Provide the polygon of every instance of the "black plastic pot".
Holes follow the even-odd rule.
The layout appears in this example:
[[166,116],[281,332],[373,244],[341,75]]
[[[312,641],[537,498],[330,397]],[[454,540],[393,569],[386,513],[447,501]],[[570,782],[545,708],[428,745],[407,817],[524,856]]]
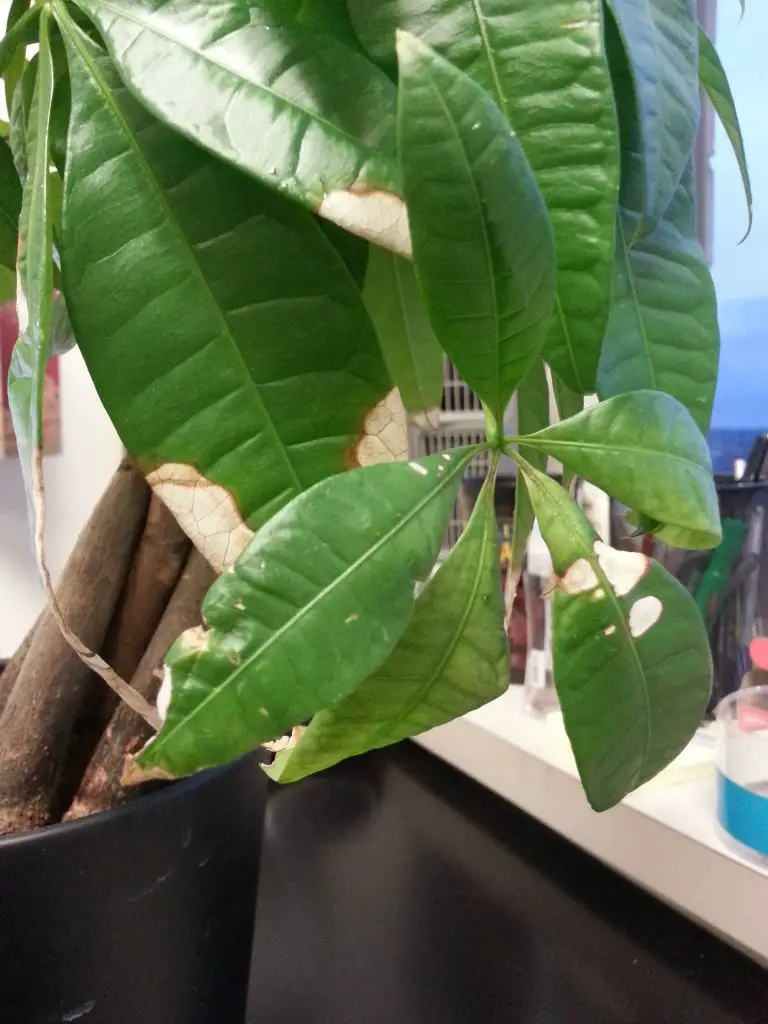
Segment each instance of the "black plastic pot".
[[0,840],[0,1022],[8,1024],[244,1024],[261,842],[266,780],[253,756],[223,768],[173,785],[116,810],[74,822]]

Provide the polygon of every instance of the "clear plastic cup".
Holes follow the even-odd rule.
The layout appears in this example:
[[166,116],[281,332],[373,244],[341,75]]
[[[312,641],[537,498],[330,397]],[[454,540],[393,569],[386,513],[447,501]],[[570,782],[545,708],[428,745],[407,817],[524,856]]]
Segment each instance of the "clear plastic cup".
[[768,684],[734,692],[721,701],[716,712],[718,727],[717,752],[718,786],[718,818],[723,829],[741,845],[768,860]]

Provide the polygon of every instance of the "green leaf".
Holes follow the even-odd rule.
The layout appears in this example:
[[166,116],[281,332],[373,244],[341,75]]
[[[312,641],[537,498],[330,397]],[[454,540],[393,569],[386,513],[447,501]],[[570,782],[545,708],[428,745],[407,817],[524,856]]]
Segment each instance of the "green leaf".
[[598,392],[603,399],[630,391],[649,388],[666,392],[685,405],[702,431],[708,430],[717,380],[720,341],[715,290],[709,268],[696,235],[692,171],[686,171],[673,202],[654,233],[629,245],[619,225],[613,303],[598,374]]
[[503,694],[509,685],[509,648],[503,629],[503,605],[500,586],[498,539],[492,482],[486,482],[459,542],[418,599],[412,621],[387,661],[351,694],[327,710],[319,711],[294,747],[279,754],[267,772],[276,781],[291,782],[317,772],[348,757],[397,742],[459,717]]
[[4,87],[7,109],[11,111],[16,87],[24,71],[26,65],[25,46],[38,41],[41,6],[37,4],[30,6],[31,0],[13,0],[10,6],[4,37],[0,41],[0,75],[4,80]]
[[[535,434],[549,425],[549,388],[544,364],[537,360],[518,388],[516,396],[517,404],[517,426],[519,435]],[[528,540],[533,529],[534,513],[524,475],[518,471],[516,479],[512,548],[510,559],[510,570],[518,579],[524,563]],[[539,471],[546,472],[548,460],[546,453],[535,449],[530,449],[528,455],[529,462]]]
[[27,136],[27,163],[29,172],[24,189],[19,229],[18,289],[17,304],[20,336],[13,350],[8,379],[8,397],[38,557],[42,557],[37,527],[42,513],[42,421],[45,369],[51,348],[53,271],[52,254],[52,227],[49,212],[49,128],[54,79],[49,37],[49,9],[43,8],[40,19],[40,37],[39,66],[30,112]]
[[320,32],[331,36],[356,50],[360,50],[360,45],[353,28],[349,12],[346,5],[345,0],[302,0],[297,15],[298,23]]
[[400,82],[398,132],[404,190],[408,206],[417,275],[435,334],[455,367],[501,423],[508,400],[536,358],[550,322],[554,298],[555,257],[553,237],[546,210],[522,148],[485,90],[411,35],[399,35]]
[[685,408],[670,396],[654,391],[637,391],[602,402],[569,419],[520,440],[521,445],[538,449],[558,459],[569,469],[609,493],[628,506],[667,525],[684,528],[708,536],[710,546],[717,543],[721,535],[717,499],[707,443]]
[[744,239],[748,236],[751,230],[753,221],[753,196],[743,137],[734,100],[726,74],[716,50],[713,44],[701,28],[699,28],[699,69],[700,81],[721,121],[733,148],[738,164],[744,188],[748,209],[748,224]]
[[353,49],[300,23],[284,0],[221,0],[213,5],[196,0],[77,0],[97,24],[124,79],[149,109],[171,126],[220,157],[348,229],[409,255],[407,223],[402,202],[397,196],[398,176],[395,158],[395,87],[386,74]]
[[9,134],[9,143],[19,178],[23,186],[27,178],[28,129],[30,113],[37,75],[38,58],[36,54],[25,68],[14,94],[12,107],[10,109]]
[[700,114],[696,1],[690,0],[606,0],[615,19],[626,54],[633,88],[639,156],[630,189],[622,187],[622,206],[626,214],[624,229],[629,236],[651,232],[664,215],[673,197],[693,150]]
[[350,233],[332,222],[316,216],[317,225],[341,257],[345,264],[358,289],[362,292],[365,282],[369,258],[370,244],[359,236]]
[[16,290],[16,274],[4,266],[0,265],[0,306],[15,298]]
[[602,0],[423,0],[348,0],[356,32],[373,57],[382,62],[393,61],[396,28],[414,33],[486,89],[513,128],[528,157],[549,210],[556,241],[558,265],[557,301],[546,349],[547,359],[575,391],[592,394],[602,338],[609,311],[619,173],[618,134],[611,81],[602,45]]
[[378,333],[379,341],[393,382],[397,386],[406,409],[413,414],[439,411],[442,399],[444,358],[442,350],[430,325],[417,284],[413,268],[407,261],[384,249],[373,247],[370,255],[364,294],[366,305]]
[[571,390],[556,374],[552,375],[553,388],[558,414],[560,419],[566,419],[576,415],[584,409],[584,396]]
[[125,444],[206,556],[219,568],[231,561],[258,527],[302,490],[362,459],[361,427],[391,388],[372,324],[346,267],[310,214],[198,149],[157,123],[129,94],[106,57],[60,13],[70,66],[72,101],[63,222],[62,262],[68,306],[80,347],[105,407]]
[[0,138],[0,265],[15,271],[18,246],[19,224],[22,202],[22,187],[17,175],[11,151],[6,141]]
[[349,694],[386,660],[414,615],[414,583],[427,577],[434,564],[465,467],[477,449],[466,449],[413,462],[377,466],[324,481],[294,500],[261,529],[229,573],[225,573],[208,593],[202,610],[209,629],[188,631],[176,643],[166,658],[171,697],[163,729],[138,757],[139,768],[178,776],[227,761],[280,734]]
[[587,797],[594,810],[604,810],[618,803],[625,795],[657,774],[688,744],[701,720],[710,694],[711,660],[706,631],[695,603],[685,589],[659,565],[638,552],[619,552],[602,543],[574,502],[553,480],[523,465],[543,537],[550,548],[559,581],[553,600],[553,669],[564,720]]

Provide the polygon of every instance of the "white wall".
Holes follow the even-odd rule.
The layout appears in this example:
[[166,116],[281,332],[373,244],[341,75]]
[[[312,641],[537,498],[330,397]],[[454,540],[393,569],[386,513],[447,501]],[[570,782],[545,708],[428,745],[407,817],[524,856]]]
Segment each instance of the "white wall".
[[[55,576],[59,573],[80,531],[121,457],[121,445],[101,405],[79,353],[74,350],[60,360],[61,376],[62,454],[44,458],[47,505],[47,542],[48,563]],[[18,459],[0,459],[0,657],[9,657],[43,606],[43,599],[37,576],[27,524],[24,492]]]

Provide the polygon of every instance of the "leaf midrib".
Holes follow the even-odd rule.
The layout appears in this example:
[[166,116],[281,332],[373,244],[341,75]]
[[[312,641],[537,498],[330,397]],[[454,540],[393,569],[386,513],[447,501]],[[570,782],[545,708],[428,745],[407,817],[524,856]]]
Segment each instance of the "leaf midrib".
[[588,441],[548,440],[546,442],[536,441],[536,435],[506,438],[507,441],[525,446],[533,447],[549,454],[556,454],[551,451],[552,447],[576,448],[581,450],[586,449],[602,453],[619,453],[649,457],[656,457],[678,462],[701,473],[706,473],[705,468],[693,461],[682,456],[666,452],[655,452],[640,448],[612,445],[601,445]]
[[491,247],[482,199],[478,191],[467,152],[455,121],[433,76],[429,62],[424,62],[425,75],[429,80],[450,127],[466,170],[466,175],[474,198],[477,215],[481,228],[484,244],[484,253],[491,294],[493,323],[494,328],[496,365],[495,380],[495,398],[493,410],[498,422],[502,422],[504,410],[501,400],[501,361],[502,345],[497,284],[491,254]]
[[163,730],[153,741],[150,750],[153,754],[159,750],[181,729],[187,728],[190,722],[195,718],[213,701],[235,684],[240,675],[247,670],[290,630],[339,587],[363,565],[373,557],[419,515],[421,511],[441,493],[479,450],[479,445],[468,449],[463,449],[461,458],[455,458],[454,464],[444,476],[439,477],[434,488],[423,498],[389,531],[318,593],[281,626],[220,684],[214,689],[185,717],[169,731]]
[[425,412],[427,408],[426,392],[416,355],[413,332],[410,317],[406,306],[401,274],[401,269],[398,262],[399,257],[393,253],[387,253],[392,261],[394,277],[404,334],[406,339],[414,375],[419,395],[419,403]]
[[300,479],[275,424],[264,402],[258,385],[249,372],[241,351],[231,331],[225,315],[215,299],[209,283],[203,272],[170,204],[141,148],[135,135],[105,82],[99,68],[94,64],[89,53],[83,46],[67,10],[57,3],[57,9],[62,15],[71,43],[76,46],[82,59],[90,71],[102,94],[105,104],[109,107],[127,139],[144,172],[145,177],[161,205],[165,209],[168,220],[175,232],[182,247],[189,254],[189,261],[216,316],[221,321],[222,333],[218,336],[230,343],[245,377],[257,401],[265,423],[271,433],[294,485],[302,492],[307,488]]
[[651,343],[646,330],[643,308],[636,285],[631,258],[630,248],[627,244],[620,215],[617,219],[617,233],[625,265],[631,297],[631,302],[633,306],[651,382],[651,389],[659,390],[654,362],[653,363]]

